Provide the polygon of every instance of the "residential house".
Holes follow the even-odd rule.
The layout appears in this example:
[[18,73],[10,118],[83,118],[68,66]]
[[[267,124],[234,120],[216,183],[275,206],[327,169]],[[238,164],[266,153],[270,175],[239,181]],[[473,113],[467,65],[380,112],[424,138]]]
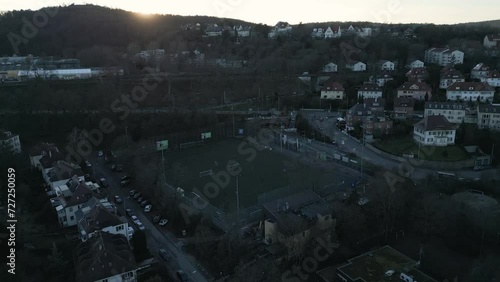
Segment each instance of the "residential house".
[[412,28],[411,27],[407,28],[404,32],[404,36],[408,38],[413,38],[414,36],[414,32]]
[[426,102],[425,104],[424,117],[429,116],[437,115],[441,115],[445,116],[447,120],[451,123],[456,123],[460,124],[463,123],[466,115],[466,106],[464,103],[448,102]]
[[75,277],[75,282],[113,282],[117,281],[126,282],[138,282],[137,271],[140,267],[136,264],[135,259],[128,241],[124,236],[111,234],[106,232],[100,232],[88,240],[79,244],[74,253]]
[[471,71],[471,78],[474,79],[479,79],[488,77],[490,72],[490,68],[486,65],[483,63],[478,63]]
[[61,152],[53,150],[49,150],[48,153],[40,158],[39,163],[42,176],[46,182],[47,186],[49,183],[48,172],[53,169],[53,168],[59,161],[63,161],[64,160],[64,156]]
[[21,146],[19,136],[20,135],[14,134],[13,135],[11,131],[8,131],[0,130],[0,146],[4,146],[9,149],[12,153],[16,154],[21,153]]
[[224,30],[223,27],[215,25],[209,27],[205,30],[205,34],[210,37],[222,36]]
[[128,220],[124,217],[120,217],[96,201],[96,203],[92,206],[84,206],[75,213],[79,234],[80,241],[84,242],[101,232],[105,232],[117,235],[121,235],[128,239],[129,239],[128,229]]
[[384,135],[389,134],[392,130],[393,126],[393,122],[389,119],[384,116],[383,111],[383,107],[381,112],[379,108],[374,109],[369,102],[377,99],[369,100],[368,99],[362,104],[358,103],[349,109],[346,116],[346,124],[349,129],[354,129],[357,124],[361,125],[363,129],[363,134],[365,138],[370,139],[374,135]]
[[443,48],[431,48],[425,51],[425,57],[424,61],[427,63],[437,64],[441,66],[454,65],[458,64],[462,64],[464,59],[464,52],[455,49]]
[[494,87],[500,87],[500,72],[497,71],[497,70],[494,70],[490,71],[487,77],[484,77],[480,78],[481,82],[485,82]]
[[[81,181],[84,181],[84,174],[80,166],[69,163],[63,160],[59,160],[52,164],[52,168],[47,170],[45,174],[43,176],[46,183],[50,186],[52,190],[59,186],[67,183],[73,176],[77,176]],[[45,161],[41,164],[45,171]],[[52,157],[59,154],[52,154]],[[43,161],[43,158],[40,160]]]
[[314,192],[310,190],[306,190],[296,194],[264,204],[263,209],[266,219],[264,222],[264,243],[271,245],[281,245],[286,249],[286,258],[300,257],[304,252],[308,242],[313,238],[329,233],[335,228],[336,220],[334,216],[332,207],[322,198]]
[[366,71],[366,64],[362,62],[356,61],[351,61],[350,63],[346,64],[346,68],[352,71],[357,72]]
[[338,67],[335,63],[331,62],[329,63],[328,64],[324,66],[323,71],[323,72],[327,73],[331,73],[336,72],[338,71]]
[[373,112],[379,113],[383,113],[385,108],[386,100],[383,98],[365,98],[363,101],[363,102],[366,106],[369,109]]
[[370,98],[382,98],[382,88],[377,85],[378,84],[370,83],[364,83],[358,90],[358,98],[363,98],[361,99]]
[[465,82],[465,77],[460,71],[453,69],[441,73],[440,82],[440,89],[446,89],[451,85],[456,82]]
[[338,266],[331,266],[316,272],[318,279],[314,281],[323,282],[328,282],[339,281],[348,282],[381,281],[428,282],[438,282],[419,270],[420,263],[410,258],[389,246],[385,246],[378,249],[373,250],[348,260],[348,263]]
[[492,156],[484,153],[478,146],[464,146],[464,148],[470,156],[474,158],[474,166],[484,166],[484,167],[493,165],[492,164]]
[[334,38],[338,38],[342,36],[342,32],[340,26],[333,26],[333,28],[329,27],[327,29],[324,34],[325,35],[325,39]]
[[372,81],[374,81],[377,85],[381,87],[385,85],[388,81],[394,80],[394,79],[389,71],[381,71],[379,74],[374,77],[373,77]]
[[320,39],[324,39],[325,37],[325,30],[322,28],[314,28],[312,34],[310,35],[314,38]]
[[482,129],[486,128],[491,130],[500,131],[500,104],[487,104],[485,105],[480,105],[477,107],[478,127]]
[[432,96],[431,89],[429,85],[428,85],[424,82],[405,82],[403,85],[398,88],[397,92],[397,96],[398,98],[405,97],[409,97],[415,99],[415,100],[426,101],[430,100]]
[[399,119],[407,119],[413,117],[414,113],[414,109],[415,99],[407,97],[402,97],[400,98],[395,98],[394,101],[394,118]]
[[483,82],[456,82],[447,88],[446,96],[448,100],[457,101],[477,101],[484,102],[493,101],[495,89],[487,83]]
[[289,23],[285,22],[278,22],[272,29],[270,33],[268,35],[269,38],[274,38],[280,35],[284,35],[287,36],[291,35],[292,31],[292,27]]
[[427,69],[428,68],[422,67],[424,68],[413,68],[406,73],[406,77],[407,77],[409,82],[422,82],[428,79],[429,77],[429,73]]
[[483,41],[483,45],[484,47],[489,49],[492,48],[499,48],[500,46],[500,34],[490,34],[486,35]]
[[372,34],[372,29],[370,28],[363,28],[351,25],[345,30],[346,35],[347,34],[352,35],[356,35],[362,37],[370,37]]
[[395,64],[393,62],[385,60],[380,60],[378,64],[379,69],[385,71],[383,70],[392,71],[395,69]]
[[234,26],[233,29],[233,35],[239,37],[250,37],[251,33],[251,27],[249,26],[244,26],[240,25],[238,26]]
[[324,83],[324,85],[321,89],[321,99],[342,100],[345,98],[345,91],[341,84],[338,82],[336,82],[329,80]]
[[68,227],[77,225],[76,212],[84,206],[87,202],[91,200],[95,195],[91,190],[85,183],[81,182],[76,187],[73,191],[70,189],[65,189],[57,192],[61,192],[56,198],[51,200],[52,204],[56,211],[58,217],[58,221],[61,227]]
[[414,125],[413,140],[418,144],[426,146],[446,146],[455,144],[456,126],[449,122],[444,115],[425,116],[421,121]]
[[40,161],[41,158],[47,155],[51,155],[53,151],[54,152],[59,152],[58,148],[52,143],[48,143],[42,142],[31,148],[29,154],[30,160],[30,164],[32,168],[37,168],[38,170],[42,170],[42,167]]
[[425,65],[424,62],[423,62],[419,60],[413,60],[408,63],[406,67],[411,69],[416,68],[424,68]]

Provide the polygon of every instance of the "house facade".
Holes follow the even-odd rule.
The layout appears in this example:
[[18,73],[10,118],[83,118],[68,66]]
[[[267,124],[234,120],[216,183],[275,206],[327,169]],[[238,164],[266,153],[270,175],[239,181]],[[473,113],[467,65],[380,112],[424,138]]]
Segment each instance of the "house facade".
[[447,88],[447,92],[446,95],[448,100],[453,101],[477,101],[484,102],[493,101],[494,93],[495,92],[494,88],[487,83],[481,82],[456,82]]
[[323,71],[323,72],[328,73],[333,73],[338,71],[338,67],[335,63],[332,62],[328,63],[328,64],[324,66]]
[[19,135],[15,134],[13,134],[9,131],[5,131],[1,130],[0,133],[0,145],[6,146],[6,147],[10,149],[12,153],[16,154],[21,153],[21,146],[20,142]]
[[381,60],[378,64],[380,70],[384,70],[391,71],[395,70],[395,64],[393,62],[385,60]]
[[128,235],[129,227],[127,219],[123,217],[119,217],[108,209],[96,201],[96,203],[92,206],[85,205],[76,212],[77,223],[80,241],[84,242],[91,238],[100,232],[106,232],[112,234],[124,236],[128,240],[130,236]]
[[395,98],[394,101],[394,118],[399,119],[407,119],[413,117],[414,113],[414,109],[415,99],[406,97],[402,97],[400,98]]
[[500,47],[500,34],[489,34],[487,35],[486,35],[483,41],[483,46],[488,49]]
[[486,129],[486,128],[491,130],[500,131],[500,104],[487,104],[485,105],[479,105],[477,109],[478,123],[478,127],[482,129]]
[[459,124],[463,123],[466,115],[466,105],[462,103],[448,102],[426,102],[425,104],[424,117],[431,116],[439,115],[443,115],[450,123],[454,123]]
[[345,91],[341,84],[337,82],[327,81],[321,89],[321,99],[339,100],[343,100],[345,97]]
[[431,89],[425,82],[405,82],[403,85],[398,88],[397,92],[397,96],[398,98],[407,97],[412,98],[416,100],[425,101],[430,100],[432,96]]
[[238,26],[234,26],[233,29],[233,35],[237,36],[238,37],[250,37],[251,35],[251,27],[249,26],[244,26],[240,25]]
[[388,72],[390,71],[382,71],[382,72],[374,77],[373,80],[377,85],[381,87],[385,85],[388,81],[394,80],[394,79],[390,73]]
[[223,31],[224,31],[223,27],[221,27],[216,25],[214,26],[208,27],[205,31],[206,36],[212,37],[221,36],[222,36]]
[[385,117],[383,113],[385,101],[384,99],[366,99],[362,104],[358,103],[349,109],[346,115],[346,124],[348,128],[353,129],[359,124],[363,127],[363,132],[365,137],[375,135],[384,135],[388,134],[392,131],[393,125],[393,121]]
[[422,67],[424,68],[413,68],[410,70],[405,74],[408,79],[409,82],[422,82],[428,79],[429,77],[429,73],[427,69],[428,68]]
[[425,66],[424,62],[423,62],[419,60],[413,60],[415,61],[410,61],[407,66],[407,68],[411,68],[409,69],[416,68],[424,68]]
[[486,65],[483,63],[478,63],[471,71],[471,78],[474,79],[479,79],[488,77],[490,72],[490,68]]
[[441,74],[440,83],[440,89],[446,89],[454,83],[457,82],[465,82],[465,77],[460,71],[452,69]]
[[269,38],[274,38],[281,35],[287,36],[291,35],[292,31],[292,26],[287,22],[278,22],[272,29],[268,35]]
[[425,51],[425,57],[424,61],[427,63],[437,64],[441,66],[454,65],[458,64],[462,64],[464,59],[464,52],[455,49],[443,48],[431,48]]
[[413,136],[413,140],[418,144],[426,146],[446,146],[455,144],[456,128],[447,120],[445,116],[441,115],[437,115],[433,116],[427,116],[419,122],[414,126]]
[[346,68],[352,71],[357,72],[366,71],[366,64],[365,64],[362,62],[357,61],[353,61],[350,63],[346,64]]
[[333,38],[339,38],[342,36],[342,32],[340,26],[333,26],[333,28],[329,27],[327,29],[325,32],[324,36],[326,39]]
[[366,99],[367,98],[372,98],[376,99],[378,98],[382,98],[382,88],[377,85],[378,84],[370,83],[364,83],[358,90],[358,98]]
[[479,81],[487,83],[491,86],[494,87],[500,87],[500,72],[493,70],[494,71],[490,71],[487,77],[483,77],[479,79],[481,80]]

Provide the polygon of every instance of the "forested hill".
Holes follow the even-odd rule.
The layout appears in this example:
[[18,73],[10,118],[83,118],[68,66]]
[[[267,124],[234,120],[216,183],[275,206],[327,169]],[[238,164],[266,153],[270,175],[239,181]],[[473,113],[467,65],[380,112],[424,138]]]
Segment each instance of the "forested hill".
[[3,12],[0,17],[0,56],[11,55],[15,52],[7,39],[10,32],[28,39],[28,43],[19,45],[19,54],[44,54],[48,56],[61,56],[65,55],[70,57],[79,51],[94,46],[105,46],[113,48],[119,48],[125,50],[129,43],[135,42],[143,46],[152,41],[157,41],[160,46],[166,45],[176,34],[180,30],[182,25],[199,23],[212,24],[226,24],[231,26],[237,24],[249,24],[244,21],[203,16],[154,15],[146,17],[132,12],[92,5],[72,5],[59,8],[55,7],[42,9],[48,16],[47,24],[38,27],[35,37],[24,36],[22,30],[25,23],[24,19],[31,23],[38,21],[42,23],[43,17],[33,20],[33,16],[37,11],[26,10]]

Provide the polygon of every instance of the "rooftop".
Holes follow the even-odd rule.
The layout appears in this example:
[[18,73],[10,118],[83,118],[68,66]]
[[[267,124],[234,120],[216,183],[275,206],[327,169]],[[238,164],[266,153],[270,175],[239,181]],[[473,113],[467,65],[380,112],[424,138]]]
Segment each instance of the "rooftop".
[[446,72],[442,74],[441,79],[462,79],[466,78],[464,76],[460,71],[452,69],[453,70],[449,70]]
[[320,89],[323,91],[344,91],[344,89],[342,85],[338,82],[336,82],[328,80],[328,81],[324,83],[324,86]]
[[382,88],[377,85],[378,84],[370,83],[365,83],[357,90],[360,91],[382,91]]
[[394,107],[409,107],[413,108],[414,106],[415,100],[412,98],[405,97],[401,97],[399,98],[395,98],[394,101]]
[[425,105],[425,109],[440,109],[459,110],[464,110],[466,109],[466,105],[462,103],[450,102],[426,102]]
[[448,130],[454,130],[455,128],[446,118],[445,116],[441,115],[430,115],[432,116],[427,116],[415,125],[415,127],[421,128],[425,131]]
[[[413,277],[414,281],[423,282],[435,282],[437,281],[415,268],[417,262],[394,249],[388,246],[386,246],[351,259],[346,265],[337,268],[337,271],[351,278],[352,280],[370,282],[399,281],[399,277],[401,273],[408,275]],[[387,271],[392,271],[392,275],[386,275]]]
[[447,88],[447,91],[494,91],[494,88],[487,83],[479,82],[455,82]]
[[424,82],[406,82],[397,89],[399,90],[414,90],[429,91],[431,90],[430,86]]
[[483,104],[478,106],[478,111],[481,112],[498,113],[500,113],[500,104]]
[[79,227],[85,230],[87,234],[95,232],[103,229],[109,226],[115,226],[120,225],[126,222],[121,218],[116,215],[111,213],[108,209],[98,203],[91,208],[85,211],[82,208],[82,213],[77,216]]

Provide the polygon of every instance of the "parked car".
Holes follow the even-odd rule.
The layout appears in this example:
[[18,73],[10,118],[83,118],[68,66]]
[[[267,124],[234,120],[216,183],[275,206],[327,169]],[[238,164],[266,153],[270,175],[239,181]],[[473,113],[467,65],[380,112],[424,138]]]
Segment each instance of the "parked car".
[[137,198],[137,202],[140,203],[145,200],[144,199],[141,195],[141,197]]
[[134,196],[135,192],[136,193],[138,192],[136,190],[132,190],[129,192],[129,196]]
[[179,278],[182,282],[186,282],[189,281],[189,278],[186,273],[182,270],[177,270],[176,275],[177,273],[178,280]]
[[159,252],[160,257],[164,260],[166,261],[170,260],[170,256],[166,250],[167,249],[160,249]]
[[168,220],[166,219],[161,219],[158,224],[161,226],[165,226],[168,222]]
[[126,213],[129,217],[130,216],[134,215],[134,212],[129,208],[126,209]]
[[158,223],[160,219],[160,215],[156,215],[152,217],[152,219],[154,223]]
[[103,151],[101,149],[99,152],[98,150],[97,156],[99,157],[103,157],[104,155]]
[[135,223],[139,220],[137,216],[135,215],[131,215],[130,217],[133,222]]
[[123,200],[121,199],[122,198],[117,195],[114,196],[116,203],[120,203],[119,204],[123,202]]
[[124,176],[120,179],[123,181],[127,180],[131,180],[131,177],[127,175]]
[[145,206],[150,204],[152,203],[148,200],[144,200],[140,202],[141,207],[145,207]]
[[147,213],[151,211],[152,207],[152,205],[148,205],[144,208],[144,212]]
[[124,187],[130,184],[132,182],[129,180],[123,180],[125,181],[121,181],[120,184],[123,188]]
[[104,187],[108,187],[108,184],[105,178],[100,178],[101,185]]
[[131,240],[135,231],[132,226],[129,226],[128,229],[128,239]]
[[142,194],[140,192],[136,192],[138,193],[135,193],[133,197],[135,199],[139,199],[137,198],[141,197]]
[[140,230],[145,230],[145,226],[141,223],[143,222],[137,221],[136,224]]

